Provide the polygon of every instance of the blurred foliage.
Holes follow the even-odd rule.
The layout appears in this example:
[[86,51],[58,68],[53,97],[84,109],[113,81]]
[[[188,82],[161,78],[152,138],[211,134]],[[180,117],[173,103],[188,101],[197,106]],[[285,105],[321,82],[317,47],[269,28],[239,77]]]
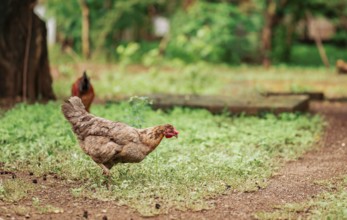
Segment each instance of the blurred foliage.
[[239,63],[242,59],[251,58],[248,56],[257,50],[257,33],[260,29],[259,14],[254,14],[242,12],[240,8],[236,5],[224,2],[218,3],[198,2],[187,11],[179,10],[172,19],[172,28],[171,37],[167,53],[169,57],[181,58],[189,62],[203,60],[214,62]]
[[[129,0],[125,1],[107,0],[86,0],[90,10],[90,22],[91,42],[94,49],[98,52],[104,52],[108,55],[114,54],[117,46],[124,42],[126,32],[133,32],[131,41],[137,41],[141,40],[143,33],[150,33],[151,25],[151,20],[148,15],[151,6],[158,8],[156,9],[170,14],[171,9],[179,2],[166,3],[166,0]],[[72,40],[74,49],[79,51],[81,47],[81,23],[82,15],[81,8],[78,0],[72,0],[65,4],[63,4],[58,0],[50,0],[44,2],[48,9],[48,12],[56,17],[60,36],[59,36],[62,40],[67,39]]]
[[81,10],[79,5],[78,0],[69,1],[69,4],[61,4],[61,1],[57,0],[50,0],[44,2],[47,7],[50,16],[54,15],[57,20],[57,28],[61,39],[69,39],[73,40],[75,48],[81,48],[80,42],[81,34]]
[[[331,40],[336,43],[343,44],[347,39],[342,40],[341,36],[347,35],[347,25],[343,28],[341,23],[346,20],[347,16],[347,9],[346,11],[347,2],[340,0],[324,1],[326,0],[308,0],[304,1],[298,0],[275,0],[277,6],[274,27],[274,33],[272,39],[273,44],[272,55],[273,62],[290,62],[292,58],[296,58],[292,54],[293,43],[299,40],[299,37],[296,33],[296,28],[300,22],[308,20],[308,14],[312,14],[313,17],[325,17],[337,27],[340,28],[337,33],[340,33]],[[300,36],[306,38],[307,38],[306,33],[305,36]],[[314,64],[322,64],[318,62]]]
[[[295,44],[292,47],[291,54],[291,58],[290,62],[300,66],[310,66],[314,67],[322,63],[319,54],[317,47],[315,45]],[[326,44],[325,46],[325,50],[329,60],[330,64],[333,65],[335,64],[336,60],[340,59],[347,60],[347,54],[345,50],[337,47],[331,44]]]
[[[191,1],[179,0],[175,1],[155,0],[86,0],[90,10],[90,35],[93,59],[100,57],[119,61],[125,65],[132,63],[142,63],[148,66],[156,64],[161,61],[163,57],[169,60],[178,60],[186,62],[194,62],[202,60],[215,63],[220,62],[231,64],[236,64],[241,62],[252,63],[258,63],[262,59],[259,55],[262,40],[261,34],[264,23],[264,16],[269,2],[275,2],[275,17],[273,23],[272,46],[271,57],[274,63],[288,63],[293,62],[293,46],[303,39],[308,40],[306,34],[298,36],[297,28],[299,23],[307,20],[308,12],[315,17],[324,16],[336,26],[337,34],[329,41],[338,46],[347,46],[347,2],[342,0],[333,0],[329,1],[321,0],[277,0],[267,1],[245,0],[209,0]],[[79,0],[72,0],[64,4],[57,0],[44,1],[49,13],[57,18],[59,38],[61,43],[67,43],[79,54],[81,50],[81,8]],[[153,36],[153,18],[157,15],[164,16],[170,20],[170,33],[163,39]],[[314,44],[313,40],[309,39],[310,44]],[[314,65],[321,65],[320,61]]]

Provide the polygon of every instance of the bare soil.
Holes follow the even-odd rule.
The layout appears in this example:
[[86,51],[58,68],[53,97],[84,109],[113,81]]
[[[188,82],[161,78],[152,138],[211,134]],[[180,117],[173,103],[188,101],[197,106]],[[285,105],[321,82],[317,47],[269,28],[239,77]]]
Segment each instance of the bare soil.
[[[299,202],[307,200],[314,197],[323,191],[324,187],[318,184],[316,181],[327,180],[347,174],[347,103],[316,102],[311,104],[310,108],[312,112],[324,115],[328,123],[324,137],[319,144],[320,146],[302,156],[298,160],[289,162],[270,179],[267,187],[258,191],[246,193],[231,192],[214,200],[215,205],[214,209],[206,210],[195,212],[190,211],[184,212],[173,210],[168,214],[149,218],[152,219],[253,219],[254,212],[263,211],[269,211],[273,210],[275,206],[280,206],[286,203]],[[28,173],[16,173],[17,177],[32,182],[35,178],[37,181],[37,189],[30,196],[15,204],[0,202],[0,219],[101,219],[143,219],[138,213],[124,206],[118,206],[114,201],[101,201],[84,198],[76,198],[72,196],[70,189],[78,186],[80,183],[71,183],[60,180],[53,175],[48,175],[46,180],[32,176]],[[32,198],[37,197],[43,206],[48,204],[61,209],[55,211],[58,213],[42,213],[33,205]],[[18,214],[18,206],[23,206],[27,208],[29,215],[22,214]],[[11,175],[5,174],[0,174],[0,179],[12,178]]]

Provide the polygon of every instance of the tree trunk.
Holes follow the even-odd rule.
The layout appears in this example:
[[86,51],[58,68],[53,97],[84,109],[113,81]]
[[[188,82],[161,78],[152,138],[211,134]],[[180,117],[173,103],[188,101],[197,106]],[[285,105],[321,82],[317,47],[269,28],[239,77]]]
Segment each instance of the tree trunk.
[[86,1],[87,0],[80,0],[81,7],[82,11],[82,52],[84,57],[88,59],[90,58],[90,36],[90,12],[89,7]]
[[262,32],[262,62],[264,67],[267,68],[271,66],[271,60],[270,58],[272,46],[271,45],[273,29],[275,13],[276,11],[276,4],[274,0],[266,0],[266,4],[265,19],[264,18],[265,22]]
[[52,87],[52,79],[49,66],[46,37],[47,33],[45,23],[33,12],[33,8],[36,4],[36,0],[4,0],[0,6],[0,12],[2,16],[0,18],[0,98],[4,98],[10,102],[17,101],[27,101],[32,102],[40,100],[46,100],[55,99]]
[[[324,48],[320,35],[320,30],[315,26],[313,26],[314,30],[315,30],[314,39],[316,45],[318,49],[319,53],[320,56],[322,61],[326,67],[327,68],[331,67],[330,66],[330,64]],[[310,23],[314,24],[313,22],[313,18],[311,13],[310,12],[306,12],[306,14],[307,20],[310,25]]]

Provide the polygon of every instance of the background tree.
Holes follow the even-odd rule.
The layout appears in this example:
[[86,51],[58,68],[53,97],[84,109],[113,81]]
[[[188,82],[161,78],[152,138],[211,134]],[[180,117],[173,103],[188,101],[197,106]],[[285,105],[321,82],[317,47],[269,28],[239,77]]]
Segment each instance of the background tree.
[[0,12],[2,15],[0,18],[0,98],[6,98],[11,101],[20,100],[27,101],[46,100],[55,98],[52,88],[52,79],[50,73],[46,40],[46,30],[45,23],[32,11],[37,1],[33,0],[4,0],[0,5]]
[[262,38],[261,36],[262,42],[262,47],[261,45],[262,53],[262,60],[263,66],[267,68],[270,66],[271,62],[271,57],[270,59],[271,53],[271,45],[273,32],[273,28],[275,24],[276,13],[277,5],[275,1],[276,0],[266,0],[265,2],[264,23],[262,31]]
[[88,3],[86,0],[80,0],[80,2],[82,13],[82,52],[85,58],[89,59],[90,57],[90,11]]

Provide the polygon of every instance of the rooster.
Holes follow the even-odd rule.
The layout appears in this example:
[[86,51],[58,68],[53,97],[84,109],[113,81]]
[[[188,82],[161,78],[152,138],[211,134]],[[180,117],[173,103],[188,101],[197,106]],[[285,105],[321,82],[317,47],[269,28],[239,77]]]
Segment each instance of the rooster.
[[71,92],[72,96],[77,96],[81,98],[87,112],[88,110],[88,113],[92,102],[94,98],[94,90],[89,78],[88,77],[86,73],[86,71],[84,71],[83,76],[77,79],[73,85],[72,84]]
[[161,125],[143,129],[138,129],[121,122],[115,122],[98,117],[88,113],[82,103],[80,98],[76,97],[70,97],[62,106],[62,111],[65,117],[70,123],[82,149],[88,155],[103,169],[103,174],[109,176],[111,168],[118,163],[135,163],[140,162],[159,145],[164,137],[168,138],[177,137],[179,132],[170,124]]

